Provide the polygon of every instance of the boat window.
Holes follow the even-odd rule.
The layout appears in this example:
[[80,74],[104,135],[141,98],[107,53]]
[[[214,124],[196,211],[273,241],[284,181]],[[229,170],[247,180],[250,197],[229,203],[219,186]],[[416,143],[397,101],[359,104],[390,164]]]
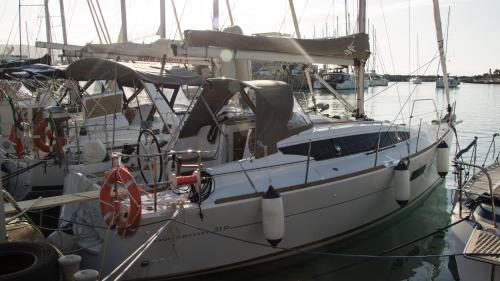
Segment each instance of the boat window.
[[149,83],[144,83],[145,90],[146,90],[149,98],[155,107],[158,113],[164,124],[173,125],[171,124],[179,125],[179,119],[171,109],[163,95],[157,89],[153,84]]
[[[380,149],[391,146],[406,140],[410,137],[409,132],[399,131],[400,132],[392,131],[391,132],[373,133],[341,137],[315,141],[311,142],[311,150],[310,155],[316,160],[321,160],[339,157],[364,152],[371,151],[376,149],[379,136],[380,134]],[[308,142],[279,148],[279,149],[283,154],[290,154],[308,156],[309,144]]]
[[292,115],[287,125],[287,127],[291,130],[292,130],[308,126],[311,124],[311,120],[309,118],[304,112],[299,104],[295,98],[294,97],[294,102],[293,111]]
[[242,96],[240,92],[237,92],[229,99],[225,106],[224,106],[217,112],[217,116],[224,115],[229,113],[232,115],[236,114],[239,115],[252,115],[254,114],[251,108]]

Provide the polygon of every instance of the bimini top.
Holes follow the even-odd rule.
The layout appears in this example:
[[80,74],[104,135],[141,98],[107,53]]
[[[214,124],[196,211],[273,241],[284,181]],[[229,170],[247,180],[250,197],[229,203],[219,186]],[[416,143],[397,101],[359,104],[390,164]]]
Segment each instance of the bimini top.
[[302,39],[259,36],[249,36],[225,32],[211,31],[185,30],[184,43],[186,47],[218,47],[238,50],[257,51],[285,53],[298,55],[321,56],[336,58],[358,60],[366,61],[370,55],[369,40],[368,35],[363,33],[355,34],[337,38],[329,39]]
[[40,80],[59,79],[64,79],[65,77],[64,67],[56,67],[48,65],[42,64],[31,64],[22,66],[5,68],[0,70],[0,78],[5,79],[24,79],[28,78]]
[[161,69],[160,64],[142,63],[128,63],[96,58],[84,58],[72,63],[67,67],[66,72],[68,79],[72,79],[77,81],[100,80],[116,80],[119,84],[127,86],[139,85],[142,82],[149,82],[157,85],[170,86],[179,86],[183,85],[196,86],[205,84],[205,79],[196,73],[185,69],[174,69],[164,70],[160,75]]
[[[294,110],[294,98],[292,90],[289,85],[283,82],[279,81],[258,80],[245,82],[233,79],[208,79],[206,84],[203,88],[202,96],[197,102],[183,125],[180,135],[181,138],[188,137],[196,135],[203,126],[214,124],[213,116],[226,106],[231,98],[239,92],[246,105],[255,113],[256,143],[261,143],[268,147],[268,153],[271,154],[277,151],[277,142],[283,139],[298,133],[311,127],[310,123],[304,122],[292,126],[289,122],[297,120]],[[263,147],[256,145],[256,157],[260,157],[264,156],[264,152]],[[247,94],[246,88],[252,89],[255,95],[254,102]]]

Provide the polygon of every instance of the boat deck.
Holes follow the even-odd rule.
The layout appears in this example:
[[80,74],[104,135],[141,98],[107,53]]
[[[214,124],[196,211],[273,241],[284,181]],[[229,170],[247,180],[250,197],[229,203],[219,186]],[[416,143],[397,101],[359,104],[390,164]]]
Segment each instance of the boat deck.
[[[468,181],[464,188],[467,191],[473,194],[477,194],[490,193],[489,183],[486,175],[482,171],[475,169],[477,171],[472,179]],[[500,195],[500,163],[496,162],[495,163],[486,167],[487,171],[491,178],[492,184],[493,193],[496,195]]]
[[[484,222],[481,223],[482,227],[475,227],[470,236],[464,251],[465,257],[490,264],[500,265],[500,241],[499,230],[494,228],[492,224]],[[487,176],[481,170],[477,171],[472,178],[468,181],[464,187],[465,191],[470,193],[474,196],[482,195],[486,193],[490,194],[490,188]],[[493,194],[500,195],[500,163],[496,162],[486,167],[485,167],[491,179]]]

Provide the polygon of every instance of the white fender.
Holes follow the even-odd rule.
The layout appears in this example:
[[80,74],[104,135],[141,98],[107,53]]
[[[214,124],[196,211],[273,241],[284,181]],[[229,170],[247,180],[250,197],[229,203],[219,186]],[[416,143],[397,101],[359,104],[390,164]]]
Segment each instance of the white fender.
[[285,225],[284,216],[283,200],[279,193],[270,185],[267,191],[262,198],[262,225],[265,239],[274,247],[277,246],[279,242],[283,239],[284,235],[284,229]]
[[436,152],[437,150],[436,161],[437,171],[440,177],[443,178],[446,176],[449,170],[449,147],[445,141],[442,141],[437,147]]
[[410,175],[408,167],[403,161],[400,161],[398,165],[395,168],[394,180],[395,186],[395,197],[397,203],[402,207],[406,205],[410,199],[411,194],[410,183]]
[[86,164],[90,164],[99,163],[105,160],[108,154],[106,148],[103,143],[99,140],[90,140],[90,141],[83,143],[81,147],[82,147],[81,152],[83,156],[83,162]]

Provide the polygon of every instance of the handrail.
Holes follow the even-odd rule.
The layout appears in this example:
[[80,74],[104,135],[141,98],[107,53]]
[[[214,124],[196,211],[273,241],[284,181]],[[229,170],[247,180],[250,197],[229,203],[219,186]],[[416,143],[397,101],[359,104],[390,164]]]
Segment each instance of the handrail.
[[[496,214],[495,209],[496,211],[495,203],[495,199],[492,186],[492,180],[490,175],[489,174],[487,169],[478,165],[455,160],[454,159],[454,163],[479,169],[485,174],[488,180],[488,182],[490,193],[490,197],[492,208],[492,215],[493,225],[495,229],[497,228],[496,221]],[[460,195],[462,192],[462,187],[460,184],[459,189]],[[471,145],[475,143],[476,139],[467,147],[470,149]],[[460,207],[462,203],[463,202],[460,202]]]
[[477,136],[475,136],[473,141],[466,147],[458,152],[455,156],[456,159],[460,158],[463,154],[469,151],[470,149],[471,148],[477,144],[477,138],[478,140]]

